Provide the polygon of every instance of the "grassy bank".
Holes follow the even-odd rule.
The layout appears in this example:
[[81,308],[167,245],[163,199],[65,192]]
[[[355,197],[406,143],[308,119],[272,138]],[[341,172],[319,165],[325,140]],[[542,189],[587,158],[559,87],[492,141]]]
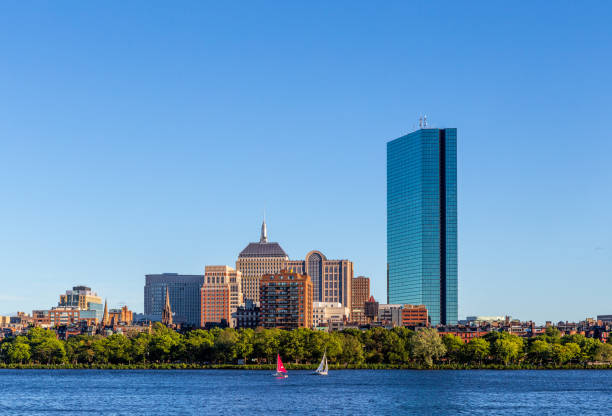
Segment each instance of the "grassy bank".
[[[215,364],[177,363],[117,364],[102,364],[98,363],[88,364],[36,364],[32,363],[24,364],[10,364],[0,363],[0,369],[88,369],[111,370],[201,370],[214,369],[237,370],[260,370],[275,371],[275,365],[261,365]],[[514,364],[510,365],[496,364],[471,365],[465,364],[435,364],[431,367],[406,364],[350,364],[348,365],[330,365],[330,370],[355,370],[359,369],[380,370],[399,370],[403,369],[418,370],[566,370],[571,369],[576,370],[593,369],[597,370],[606,369],[612,369],[612,364],[604,364],[600,365],[592,364],[575,364],[555,365],[551,364],[540,366],[529,364]],[[314,370],[318,365],[306,364],[285,364],[287,370]]]

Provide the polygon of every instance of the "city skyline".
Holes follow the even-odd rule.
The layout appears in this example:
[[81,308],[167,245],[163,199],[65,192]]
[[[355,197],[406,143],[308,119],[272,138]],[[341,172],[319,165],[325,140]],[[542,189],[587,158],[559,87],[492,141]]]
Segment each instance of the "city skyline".
[[[447,2],[435,7],[394,3],[386,5],[246,5],[238,10],[226,5],[192,5],[190,13],[157,5],[41,5],[30,10],[6,4],[0,17],[0,30],[9,41],[1,46],[0,86],[6,99],[0,115],[2,218],[0,315],[35,310],[55,304],[58,291],[81,284],[93,288],[113,305],[126,304],[137,313],[143,311],[142,276],[153,273],[203,274],[206,264],[233,266],[242,247],[257,237],[262,209],[266,210],[271,240],[280,242],[291,259],[316,248],[334,259],[352,259],[356,275],[370,276],[373,295],[381,302],[386,298],[385,143],[416,129],[418,116],[426,113],[433,127],[455,126],[461,134],[458,154],[459,316],[507,314],[522,319],[575,321],[609,312],[607,294],[612,291],[612,238],[609,227],[612,142],[607,135],[612,85],[608,7],[525,5],[506,9],[483,3],[472,7]],[[584,297],[575,287],[587,284]]]

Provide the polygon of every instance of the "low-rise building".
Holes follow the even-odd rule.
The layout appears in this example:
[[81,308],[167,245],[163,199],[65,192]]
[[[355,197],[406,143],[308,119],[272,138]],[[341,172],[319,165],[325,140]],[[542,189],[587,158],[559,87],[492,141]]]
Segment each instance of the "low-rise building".
[[424,327],[429,325],[428,314],[427,309],[425,305],[413,305],[407,304],[402,306],[401,313],[401,318],[402,326],[407,327]]
[[259,326],[260,312],[260,308],[258,304],[254,302],[250,299],[247,299],[244,305],[238,307],[235,315],[236,323],[236,328],[247,328],[254,329]]
[[340,302],[313,302],[313,324],[314,328],[321,327],[323,323],[327,328],[335,324],[347,322],[350,314],[350,310],[348,307],[344,307]]

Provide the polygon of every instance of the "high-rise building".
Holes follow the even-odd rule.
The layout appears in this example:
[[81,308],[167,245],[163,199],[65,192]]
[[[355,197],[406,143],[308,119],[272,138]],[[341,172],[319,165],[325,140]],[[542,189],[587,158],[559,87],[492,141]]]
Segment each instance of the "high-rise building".
[[180,275],[176,273],[165,273],[163,274],[152,274],[146,275],[146,281],[144,289],[144,305],[145,315],[151,316],[151,319],[161,321],[164,308],[166,291],[169,293],[169,299],[173,316],[173,322],[176,323],[194,326],[199,326],[201,318],[201,296],[200,289],[204,283],[204,275]]
[[457,324],[457,198],[456,129],[423,128],[387,143],[387,283],[388,303],[401,304],[423,304],[427,307],[432,324]]
[[352,291],[351,298],[351,321],[359,324],[363,324],[367,323],[364,309],[365,303],[370,297],[370,281],[369,277],[359,276],[353,279],[351,287]]
[[219,324],[230,325],[230,284],[214,277],[208,276],[207,281],[201,288],[201,318],[200,327],[206,327],[212,324]]
[[379,302],[376,301],[373,296],[369,296],[371,297],[365,302],[364,307],[364,313],[366,317],[366,319],[370,322],[378,320],[379,308]]
[[294,329],[301,327],[311,328],[313,323],[313,305],[312,284],[308,275],[283,270],[278,273],[263,275],[260,281],[260,325],[265,328]]
[[284,266],[289,257],[277,242],[268,242],[267,235],[267,227],[264,220],[261,229],[260,241],[249,243],[245,249],[241,251],[236,262],[236,268],[241,274],[242,290],[244,299],[250,299],[255,302],[259,302],[259,282],[262,275],[267,274],[278,273]]
[[[235,314],[238,307],[244,304],[241,281],[242,279],[242,273],[228,266],[205,266],[205,284],[229,284],[230,295],[229,302],[231,314]],[[232,318],[231,327],[235,327],[235,318]]]
[[353,264],[350,260],[328,260],[322,252],[314,250],[308,253],[304,260],[288,260],[283,268],[287,270],[291,270],[301,274],[307,274],[311,279],[313,287],[313,297],[315,302],[336,303],[340,303],[344,306],[350,308],[351,304],[352,283],[354,275]]

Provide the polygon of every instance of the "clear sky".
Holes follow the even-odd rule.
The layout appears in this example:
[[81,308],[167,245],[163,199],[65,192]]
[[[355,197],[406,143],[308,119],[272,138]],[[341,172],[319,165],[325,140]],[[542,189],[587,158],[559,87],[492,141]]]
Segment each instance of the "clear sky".
[[319,249],[330,258],[353,259],[356,273],[372,277],[375,298],[386,301],[386,142],[413,130],[420,114],[426,114],[434,127],[458,127],[459,315],[509,315],[522,319],[576,320],[612,311],[612,144],[609,121],[612,115],[612,7],[609,2],[514,2],[503,8],[499,2],[357,2],[353,1],[253,2],[119,2],[103,3],[79,2],[2,2],[0,15],[0,314],[54,307],[60,293],[77,284],[89,285],[114,306],[124,303],[142,313],[144,274],[161,272],[202,273],[206,264],[232,264],[248,242],[258,240],[262,213],[265,208],[270,240],[279,242],[292,259],[303,258],[309,250]]

